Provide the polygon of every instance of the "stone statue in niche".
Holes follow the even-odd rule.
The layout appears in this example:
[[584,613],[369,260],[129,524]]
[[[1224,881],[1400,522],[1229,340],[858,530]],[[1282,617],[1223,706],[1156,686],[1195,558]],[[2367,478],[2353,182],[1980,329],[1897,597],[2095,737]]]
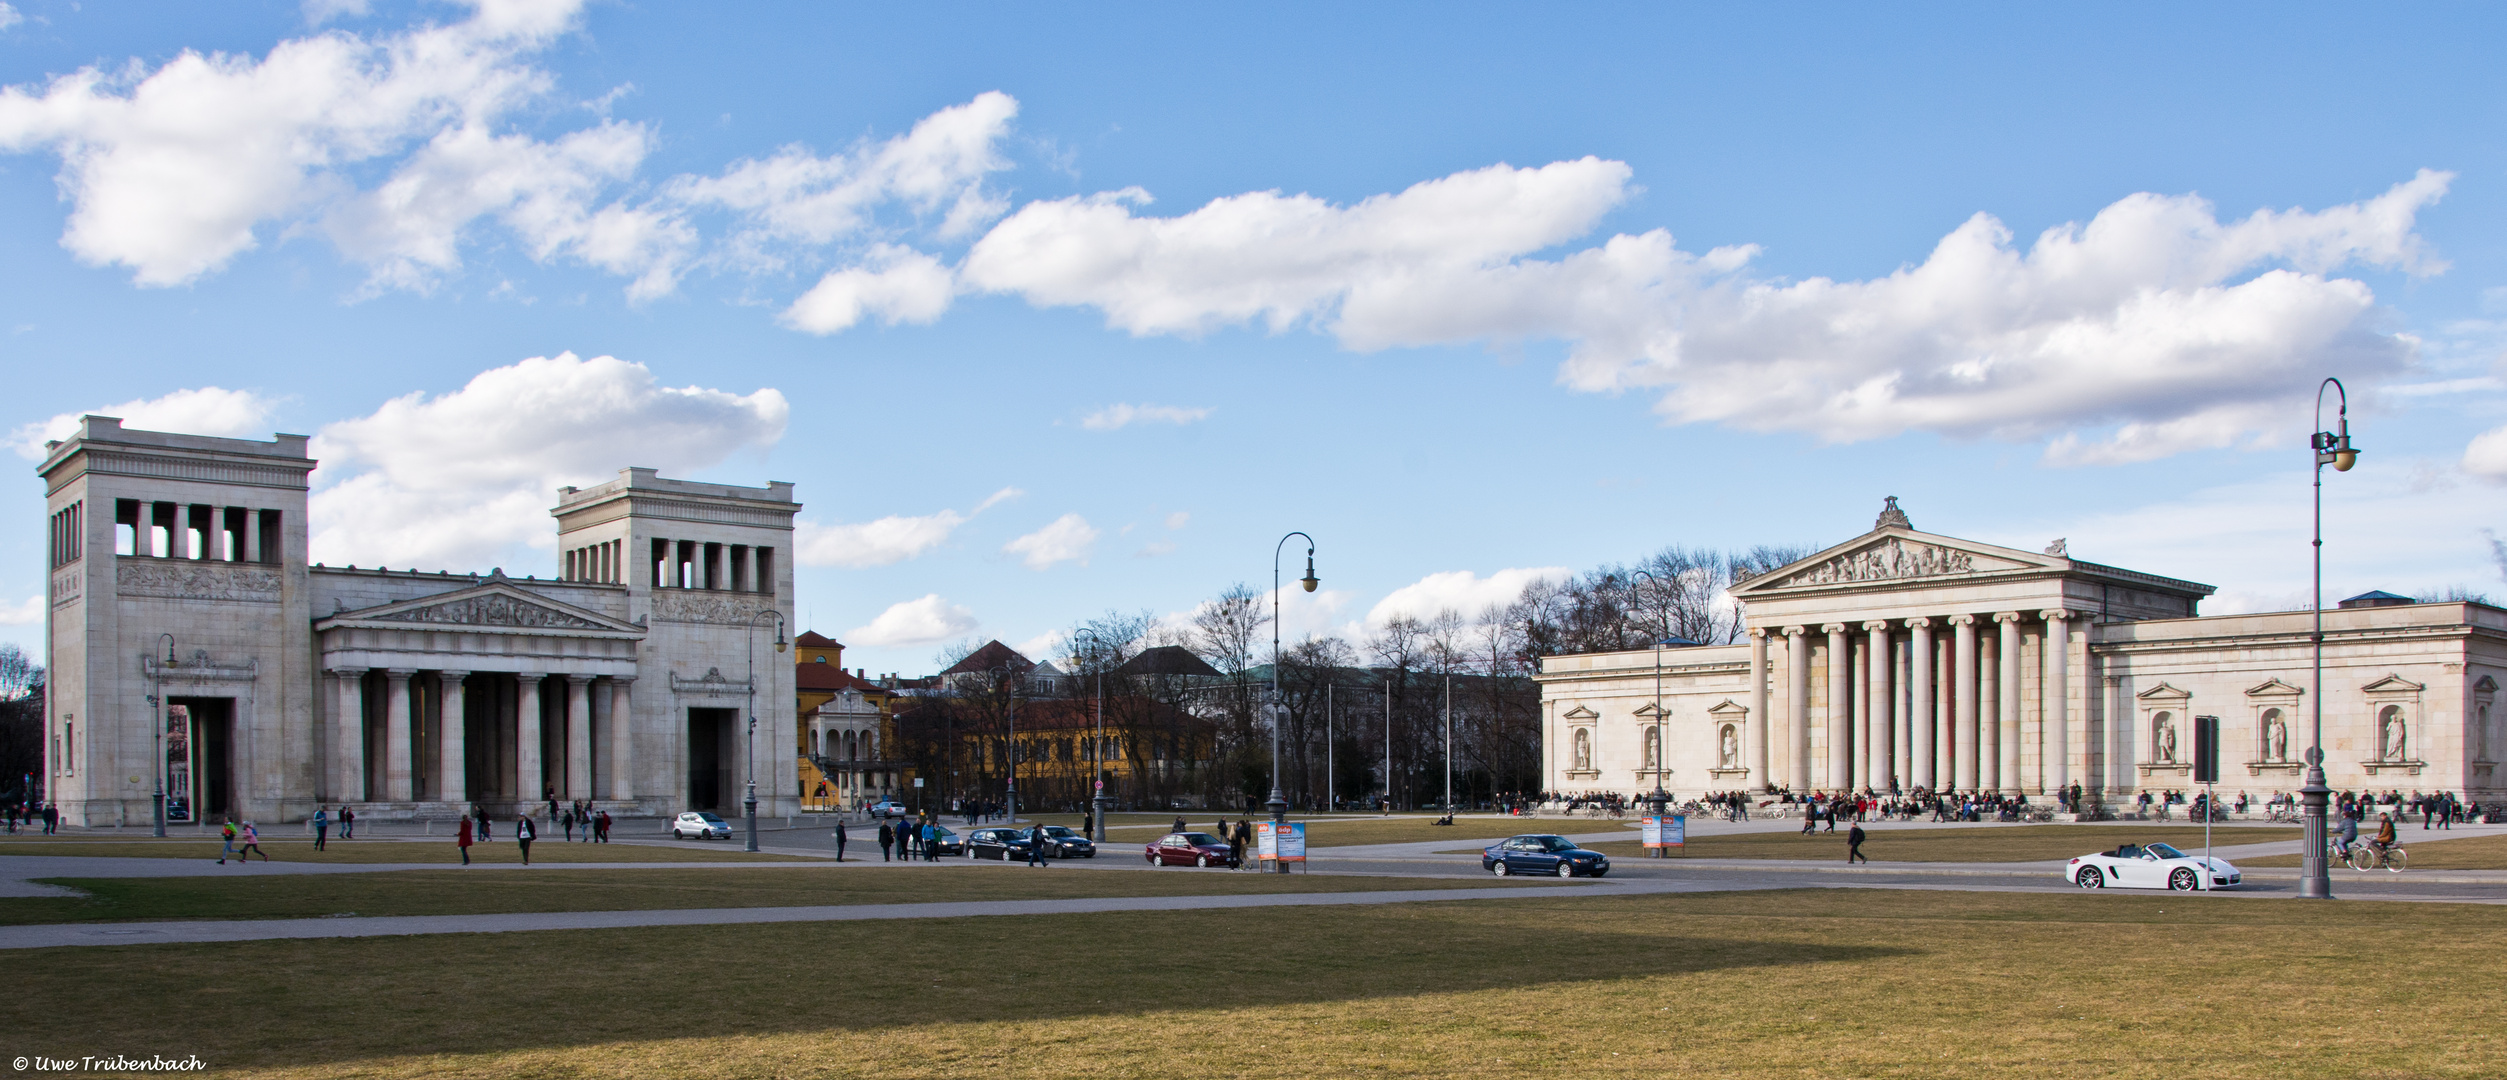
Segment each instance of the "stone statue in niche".
[[2172,764],[2178,761],[2178,743],[2175,721],[2172,713],[2162,711],[2154,717],[2152,737],[2153,747],[2158,762]]
[[1731,725],[1726,725],[1721,728],[1719,744],[1719,767],[1725,769],[1733,769],[1738,767],[1740,749],[1737,729]]
[[1592,769],[1591,756],[1590,731],[1585,729],[1578,729],[1575,733],[1573,741],[1573,768],[1580,770],[1588,770]]
[[2389,706],[2381,712],[2380,745],[2383,751],[2382,760],[2396,762],[2408,760],[2407,734],[2403,711],[2399,706]]
[[1649,727],[1644,730],[1642,763],[1644,768],[1659,769],[1661,765],[1660,729],[1655,727]]
[[2286,720],[2279,709],[2266,711],[2264,719],[2264,760],[2272,762],[2283,762],[2288,760],[2288,732]]

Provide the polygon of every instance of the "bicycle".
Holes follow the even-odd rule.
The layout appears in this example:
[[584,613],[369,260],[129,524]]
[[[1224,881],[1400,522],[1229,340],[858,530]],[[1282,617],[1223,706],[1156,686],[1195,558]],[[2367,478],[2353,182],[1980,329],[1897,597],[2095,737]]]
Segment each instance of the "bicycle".
[[2381,868],[2394,873],[2400,873],[2406,868],[2408,861],[2407,851],[2398,843],[2379,849],[2376,845],[2362,842],[2353,847],[2346,861],[2353,870],[2363,872]]

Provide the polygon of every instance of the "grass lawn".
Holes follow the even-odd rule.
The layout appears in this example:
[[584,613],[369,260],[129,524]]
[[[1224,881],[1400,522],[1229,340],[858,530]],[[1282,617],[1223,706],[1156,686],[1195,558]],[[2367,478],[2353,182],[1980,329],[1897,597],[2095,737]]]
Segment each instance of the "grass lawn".
[[[744,852],[739,841],[677,841],[643,844],[596,844],[541,840],[532,845],[532,863],[793,861],[791,856]],[[460,863],[459,853],[449,837],[426,840],[382,839],[332,842],[318,852],[310,839],[261,840],[260,849],[272,862],[343,863]],[[0,856],[31,855],[218,859],[223,845],[215,836],[208,839],[99,840],[77,837],[0,839]],[[501,833],[496,841],[471,848],[473,862],[520,864],[522,860],[517,846]],[[868,845],[875,859],[877,852],[875,839]]]
[[[2445,831],[2421,832],[2415,827],[2398,831],[2398,838],[2409,854],[2408,869],[2487,870],[2507,869],[2507,835],[2453,838]],[[2297,867],[2302,863],[2298,854],[2243,860],[2240,866],[2275,867]],[[2363,838],[2373,836],[2373,829],[2362,829]],[[2338,873],[2353,873],[2345,867],[2336,866]]]
[[222,1075],[325,1077],[1381,1077],[1991,1077],[2489,1077],[2507,1057],[2507,1003],[2495,993],[2494,958],[2507,941],[2507,909],[2482,906],[2311,904],[2241,897],[1922,893],[1873,890],[1534,899],[1252,913],[1211,911],[115,947],[21,953],[0,1013],[12,1054],[197,1054]]
[[296,918],[350,914],[367,916],[791,906],[1096,897],[1297,893],[1478,887],[1481,881],[1184,871],[1168,873],[1040,873],[1024,866],[914,867],[868,871],[827,867],[636,870],[560,869],[526,872],[405,871],[248,877],[48,879],[89,893],[77,898],[0,898],[0,925],[131,920]]
[[[2201,826],[2013,825],[1932,829],[1894,829],[1885,824],[1866,824],[1865,856],[1882,861],[1947,862],[2015,862],[2065,859],[2092,852],[2110,850],[2119,844],[2165,842],[2198,855],[2204,837]],[[1836,832],[1805,835],[1791,831],[1689,836],[1678,858],[1790,859],[1845,859],[1845,827]],[[2213,830],[2214,843],[2220,846],[2294,839],[2301,833],[2296,827],[2244,827]],[[1612,857],[1644,858],[1641,839],[1590,845]]]

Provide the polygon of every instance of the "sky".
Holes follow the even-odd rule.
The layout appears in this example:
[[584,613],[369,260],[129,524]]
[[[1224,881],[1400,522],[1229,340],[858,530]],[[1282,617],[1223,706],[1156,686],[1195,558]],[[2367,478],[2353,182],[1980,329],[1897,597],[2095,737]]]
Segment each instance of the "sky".
[[0,533],[0,639],[37,649],[44,605],[41,445],[97,412],[139,427],[241,437],[314,436],[313,555],[333,564],[553,574],[553,490],[645,465],[677,478],[797,485],[798,627],[844,640],[848,665],[918,675],[947,642],[995,637],[1033,652],[1108,610],[1180,617],[1233,583],[1268,590],[1272,543],[1307,532],[1323,589],[1283,600],[1285,632],[1362,634],[1390,617],[1501,602],[1528,581],[1682,546],[1831,545],[1862,533],[1891,494],[1922,530],[2213,583],[2212,614],[2308,603],[2311,453],[2319,380],[2342,379],[2361,464],[2324,485],[2326,595],[2459,587],[2507,597],[2507,71],[2492,56],[2507,14],[2488,6],[2184,5],[1361,5],[692,4],[518,0],[115,5],[9,0],[0,13],[0,429],[23,466]]

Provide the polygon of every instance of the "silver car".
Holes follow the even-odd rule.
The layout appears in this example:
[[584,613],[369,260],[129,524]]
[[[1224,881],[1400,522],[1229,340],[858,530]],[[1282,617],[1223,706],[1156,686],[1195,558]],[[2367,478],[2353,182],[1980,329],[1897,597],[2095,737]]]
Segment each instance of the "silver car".
[[671,834],[676,839],[696,838],[701,839],[729,839],[732,834],[731,828],[725,820],[711,812],[686,812],[678,816],[671,826]]

